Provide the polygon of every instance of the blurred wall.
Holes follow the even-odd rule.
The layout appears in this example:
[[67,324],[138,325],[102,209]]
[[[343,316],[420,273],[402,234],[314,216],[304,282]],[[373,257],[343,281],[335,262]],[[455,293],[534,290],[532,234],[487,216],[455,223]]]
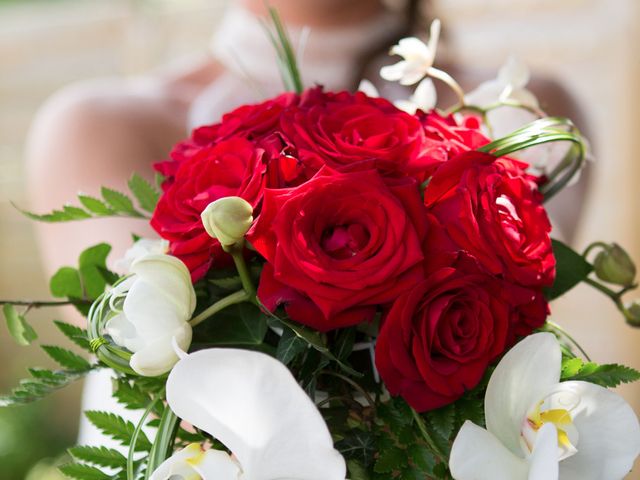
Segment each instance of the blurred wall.
[[[184,55],[203,52],[226,0],[59,0],[0,2],[0,298],[47,298],[48,290],[39,260],[30,222],[13,210],[9,201],[25,206],[23,148],[29,122],[46,97],[65,84],[90,77],[141,74]],[[558,78],[575,94],[589,121],[596,159],[595,174],[577,244],[581,248],[594,239],[615,240],[626,246],[640,260],[640,199],[636,191],[640,173],[636,152],[640,149],[640,122],[633,113],[640,102],[637,86],[640,82],[640,37],[636,24],[640,21],[637,0],[439,0],[436,5],[447,31],[450,53],[461,62],[489,69],[497,68],[510,52],[519,55],[536,71]],[[640,353],[636,353],[640,332],[627,327],[609,301],[585,287],[554,305],[555,320],[567,327],[600,362],[619,361],[640,368]],[[46,363],[45,357],[34,349],[16,348],[0,326],[0,385],[5,390],[28,365]],[[55,396],[54,401],[56,427],[74,431],[77,420],[78,388]],[[40,310],[31,316],[44,344],[62,340],[49,325],[56,312]],[[640,385],[620,389],[640,412]]]

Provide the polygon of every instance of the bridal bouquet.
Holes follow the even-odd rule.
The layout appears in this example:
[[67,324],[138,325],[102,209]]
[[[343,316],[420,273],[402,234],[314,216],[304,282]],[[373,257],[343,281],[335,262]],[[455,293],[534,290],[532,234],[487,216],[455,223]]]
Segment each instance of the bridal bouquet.
[[[41,347],[62,367],[58,370],[37,369],[1,402],[6,405],[33,401],[97,369],[112,369],[115,398],[126,408],[141,411],[136,425],[111,412],[87,411],[89,421],[124,447],[76,446],[69,451],[74,461],[60,468],[68,477],[83,480],[121,479],[290,480],[439,479],[480,480],[622,479],[640,451],[640,430],[636,414],[622,398],[606,388],[639,379],[640,373],[623,365],[596,365],[562,328],[549,320],[550,302],[584,281],[612,298],[630,325],[640,326],[640,303],[625,303],[621,296],[635,288],[635,265],[620,246],[596,241],[581,254],[553,238],[545,203],[577,177],[586,157],[586,143],[570,120],[546,116],[527,88],[527,69],[512,59],[495,79],[466,94],[451,76],[433,66],[440,23],[433,22],[429,43],[406,37],[390,51],[402,60],[381,70],[384,79],[417,86],[411,98],[390,103],[364,81],[360,92],[329,92],[318,86],[305,89],[284,29],[275,14],[272,34],[289,92],[256,105],[245,105],[225,115],[219,124],[203,126],[174,148],[168,160],[156,164],[159,190],[136,174],[129,183],[133,197],[104,187],[99,198],[80,194],[80,204],[31,218],[53,222],[112,216],[148,217],[160,240],[134,238],[133,248],[117,264],[123,276],[106,265],[110,246],[101,243],[82,252],[77,267],[63,267],[51,278],[51,293],[61,301],[27,303],[27,307],[70,303],[87,316],[87,329],[56,321],[68,339],[91,354],[90,359],[58,345]],[[31,344],[37,336],[16,301],[3,301],[8,328],[19,344]],[[437,109],[432,78],[445,82],[460,100],[448,110]],[[512,132],[498,135],[497,125],[514,112],[531,121]]]

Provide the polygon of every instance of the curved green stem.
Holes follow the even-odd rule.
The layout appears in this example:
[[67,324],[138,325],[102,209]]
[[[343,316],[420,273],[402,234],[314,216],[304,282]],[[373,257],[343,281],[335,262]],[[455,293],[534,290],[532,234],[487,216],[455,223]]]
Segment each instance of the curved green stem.
[[145,480],[149,480],[153,473],[168,457],[172,450],[176,434],[179,424],[179,419],[171,410],[167,405],[161,418],[157,433],[149,455],[145,476]]
[[554,322],[547,320],[547,325],[554,330],[558,332],[565,337],[577,348],[587,361],[591,361],[590,357],[579,343],[562,327]]
[[446,464],[448,460],[447,456],[441,451],[429,433],[426,426],[424,420],[418,412],[411,408],[412,415],[417,424],[423,438],[434,454],[438,456],[441,461]]
[[362,387],[358,383],[347,377],[339,373],[325,370],[324,370],[319,373],[319,375],[324,375],[333,376],[343,381],[351,386],[365,397],[370,406],[375,410],[376,408],[375,402],[369,393]]
[[146,420],[159,400],[158,397],[151,402],[145,410],[131,437],[131,441],[128,453],[127,462],[127,480],[135,480],[136,478],[134,470],[134,456],[138,438],[142,430],[142,428]]
[[220,311],[232,305],[249,300],[249,296],[245,290],[240,290],[228,296],[221,299],[210,306],[195,317],[192,318],[189,322],[193,328],[194,327]]
[[591,243],[584,251],[582,255],[586,260],[587,258],[592,251],[596,248],[609,248],[609,245],[604,242],[600,241],[596,241],[596,242]]
[[622,303],[620,297],[620,293],[613,290],[590,278],[585,278],[584,282],[595,288],[611,298],[618,307],[622,307]]

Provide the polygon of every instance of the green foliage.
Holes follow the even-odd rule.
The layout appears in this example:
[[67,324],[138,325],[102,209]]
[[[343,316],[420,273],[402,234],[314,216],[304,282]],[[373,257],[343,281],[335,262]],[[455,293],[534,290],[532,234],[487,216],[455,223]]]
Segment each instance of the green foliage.
[[559,297],[587,278],[593,269],[593,266],[585,260],[585,258],[563,243],[557,240],[552,240],[554,255],[556,259],[556,278],[553,286],[545,290],[545,296],[549,301]]
[[78,346],[84,350],[91,352],[90,342],[89,342],[86,330],[71,324],[56,320],[54,320],[54,323],[59,330],[70,340]]
[[308,344],[301,338],[294,333],[293,330],[285,329],[278,343],[276,356],[283,364],[287,365],[299,354],[308,348]]
[[159,198],[160,194],[158,189],[139,175],[135,173],[127,183],[138,204],[136,208],[134,202],[128,195],[113,189],[105,187],[101,188],[101,199],[83,193],[77,194],[81,206],[66,205],[49,213],[38,214],[17,208],[21,213],[34,220],[46,222],[64,222],[82,220],[94,218],[117,216],[139,218],[148,218],[138,208],[147,212],[153,212]]
[[97,468],[89,465],[77,463],[71,463],[61,466],[59,469],[63,474],[70,478],[80,480],[111,480],[112,477],[104,473]]
[[77,446],[69,449],[69,452],[75,460],[86,462],[98,466],[110,468],[126,468],[126,457],[116,450],[104,447],[82,446]]
[[200,326],[198,336],[209,345],[216,346],[256,346],[262,344],[268,329],[267,318],[257,306],[247,303],[232,305],[217,313]]
[[62,366],[62,367],[71,371],[82,372],[91,370],[91,364],[87,360],[71,351],[58,346],[48,345],[43,345],[42,348],[51,358]]
[[[119,442],[124,446],[128,446],[135,429],[134,424],[113,413],[98,411],[86,411],[85,414],[89,421],[95,426],[104,434]],[[151,448],[151,443],[145,433],[141,431],[136,446],[136,451],[143,451],[148,452]]]
[[74,370],[52,370],[37,368],[30,368],[29,371],[32,377],[20,381],[18,386],[13,389],[10,394],[0,397],[0,407],[30,403],[39,400],[81,378],[87,374],[89,370],[76,371]]
[[617,386],[622,383],[631,383],[640,380],[640,372],[630,367],[617,364],[605,364],[599,365],[592,362],[585,362],[579,358],[563,359],[561,381],[576,380],[584,381],[596,384],[606,388],[612,388]]
[[3,307],[3,311],[8,331],[17,344],[23,346],[27,346],[29,345],[38,338],[37,334],[33,328],[28,324],[24,316],[18,313],[13,304],[5,304]]

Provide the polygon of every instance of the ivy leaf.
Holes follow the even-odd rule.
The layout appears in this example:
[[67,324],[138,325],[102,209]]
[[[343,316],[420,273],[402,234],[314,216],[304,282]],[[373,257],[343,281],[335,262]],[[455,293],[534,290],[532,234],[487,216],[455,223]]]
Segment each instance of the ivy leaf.
[[86,330],[76,326],[58,320],[54,320],[54,323],[61,332],[70,340],[78,346],[83,349],[90,352],[92,351],[90,345],[87,335]]
[[149,182],[137,174],[134,174],[131,178],[128,183],[129,188],[136,198],[141,208],[148,212],[153,213],[159,199],[160,195],[159,191],[154,188]]
[[286,365],[287,365],[299,354],[306,350],[308,346],[306,342],[299,337],[290,329],[284,329],[283,334],[278,344],[277,349],[276,358]]
[[101,194],[105,201],[115,212],[127,214],[134,217],[144,217],[135,208],[131,199],[126,195],[118,191],[105,187],[101,187]]
[[[85,414],[89,421],[104,434],[118,441],[125,446],[129,445],[135,430],[134,423],[125,420],[121,417],[112,413],[100,411],[86,411]],[[136,451],[149,451],[151,447],[151,443],[145,433],[141,431],[136,446]]]
[[80,480],[111,480],[111,476],[104,473],[95,467],[78,463],[71,463],[58,467],[61,473],[70,478]]
[[3,310],[8,330],[13,339],[21,346],[27,346],[37,339],[38,337],[35,331],[27,322],[24,316],[19,314],[13,304],[6,304],[3,306]]
[[78,372],[90,370],[92,368],[90,363],[85,359],[70,351],[58,346],[45,345],[41,347],[51,358],[65,368],[69,370]]
[[82,286],[79,273],[75,268],[69,267],[62,267],[54,274],[50,281],[50,291],[54,297],[61,297],[81,299],[83,296]]
[[545,289],[545,297],[550,301],[561,296],[582,281],[586,279],[593,269],[593,266],[588,262],[578,253],[563,243],[555,239],[552,240],[553,252],[556,259],[556,278],[552,287]]
[[[630,367],[617,364],[605,364],[599,365],[592,362],[583,363],[581,359],[573,359],[573,360],[565,362],[566,368],[563,367],[561,378],[562,381],[571,380],[575,380],[584,381],[596,384],[606,388],[612,388],[624,383],[631,383],[640,380],[640,372]],[[579,360],[582,364],[579,368],[578,363],[574,360]]]
[[105,447],[83,446],[77,446],[69,449],[68,451],[74,459],[94,464],[99,466],[117,469],[118,468],[126,468],[127,459],[119,451]]

